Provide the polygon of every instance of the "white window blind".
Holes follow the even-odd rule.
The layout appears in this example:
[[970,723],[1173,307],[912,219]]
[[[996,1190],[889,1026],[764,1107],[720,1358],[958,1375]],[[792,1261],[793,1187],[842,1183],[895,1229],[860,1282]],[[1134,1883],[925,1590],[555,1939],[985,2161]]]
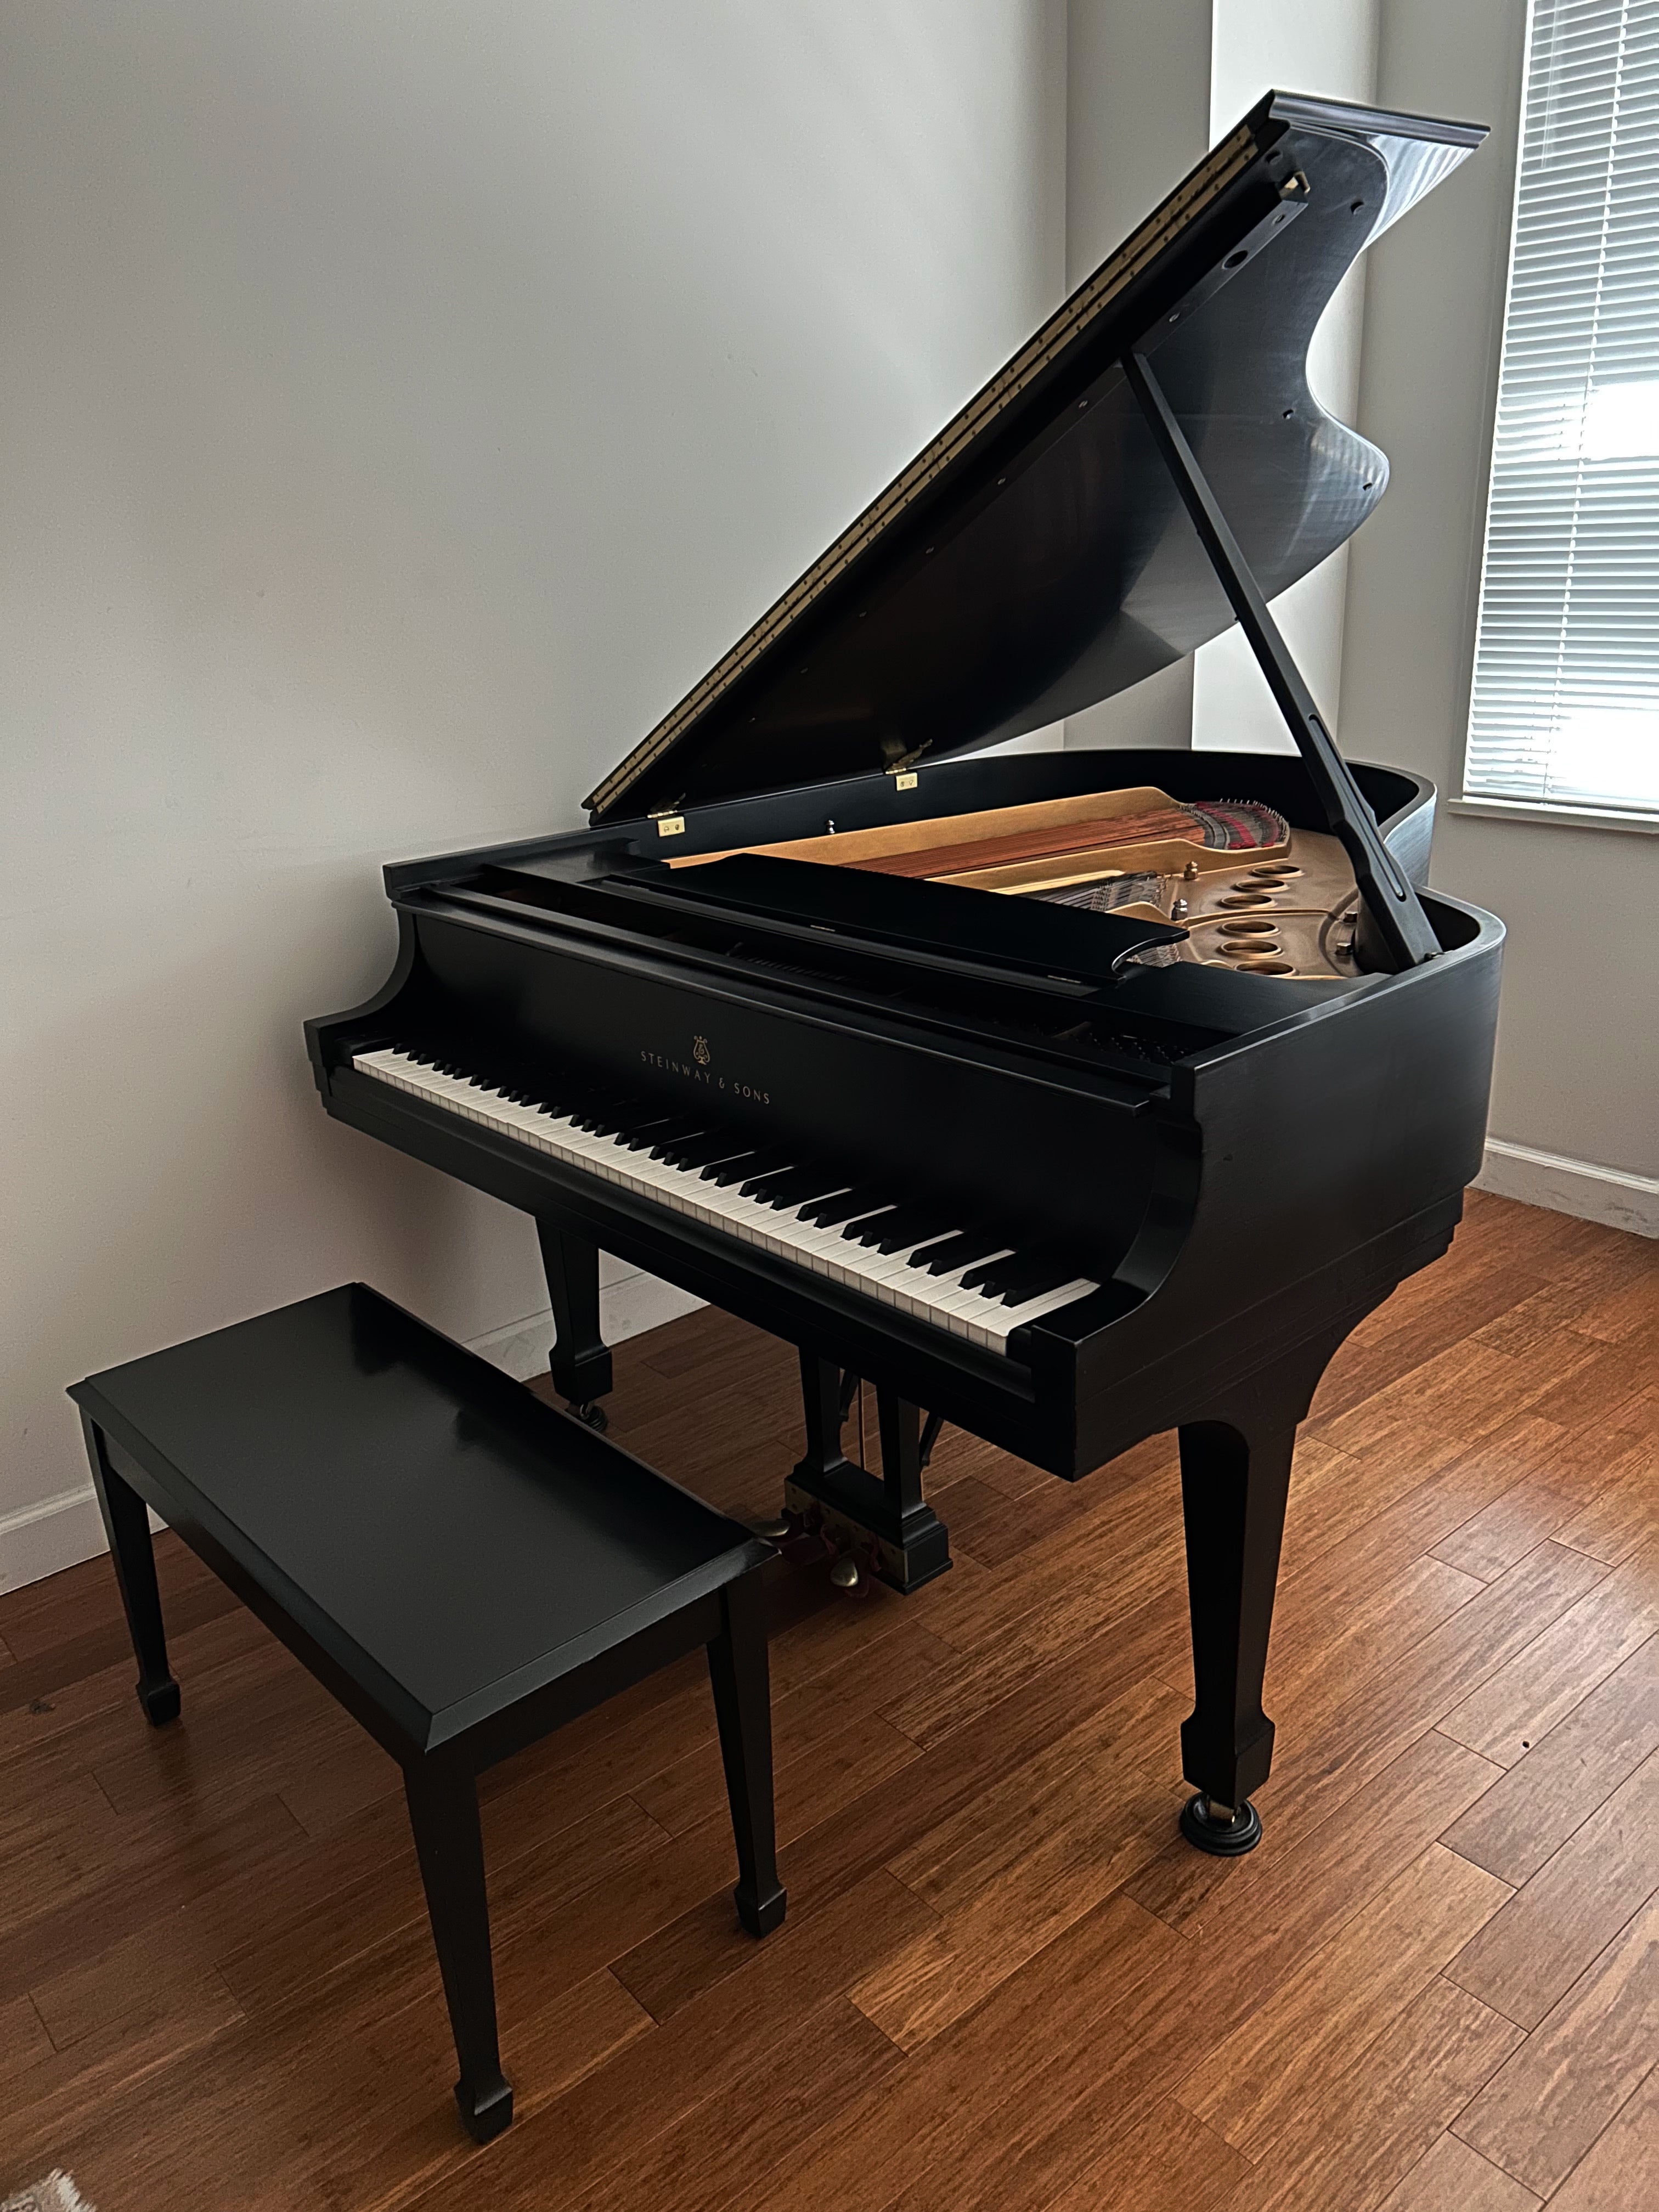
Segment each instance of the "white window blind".
[[1503,349],[1465,781],[1465,795],[1659,817],[1659,0],[1533,0],[1514,238]]

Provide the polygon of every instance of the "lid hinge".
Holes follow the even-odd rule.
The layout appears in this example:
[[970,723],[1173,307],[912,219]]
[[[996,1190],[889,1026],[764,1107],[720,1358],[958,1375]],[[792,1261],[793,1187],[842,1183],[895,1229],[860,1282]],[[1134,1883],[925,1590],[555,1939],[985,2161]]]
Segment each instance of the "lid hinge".
[[925,740],[910,750],[902,750],[902,740],[890,738],[883,740],[884,773],[893,778],[896,790],[906,791],[915,788],[918,780],[913,766],[928,749],[932,740]]

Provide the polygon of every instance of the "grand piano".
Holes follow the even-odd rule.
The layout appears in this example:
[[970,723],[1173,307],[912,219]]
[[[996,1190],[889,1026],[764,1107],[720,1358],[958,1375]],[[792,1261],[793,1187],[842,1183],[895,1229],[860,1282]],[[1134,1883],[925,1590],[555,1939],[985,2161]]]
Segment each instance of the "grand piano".
[[[599,1253],[652,1271],[799,1347],[806,1444],[784,1491],[788,1516],[908,1592],[950,1566],[948,1534],[923,1495],[927,1449],[946,1421],[1072,1480],[1155,1432],[1178,1431],[1197,1697],[1182,1735],[1188,1839],[1220,1854],[1251,1848],[1274,1735],[1261,1694],[1294,1440],[1323,1369],[1354,1325],[1447,1247],[1482,1155],[1503,933],[1492,917],[1426,887],[1435,793],[1419,775],[1342,759],[1266,604],[1349,538],[1385,491],[1385,456],[1321,408],[1305,372],[1314,326],[1356,255],[1480,143],[1480,129],[1274,94],[1264,99],[590,796],[587,829],[386,868],[400,946],[389,981],[367,1005],[307,1025],[316,1081],[331,1115],[534,1216],[556,1326],[551,1373],[574,1411],[600,1423],[611,1369],[599,1328]],[[1238,621],[1295,740],[1294,753],[1083,750],[988,753],[1167,666]],[[875,1389],[881,1465],[866,1472],[842,1449],[854,1378]]]

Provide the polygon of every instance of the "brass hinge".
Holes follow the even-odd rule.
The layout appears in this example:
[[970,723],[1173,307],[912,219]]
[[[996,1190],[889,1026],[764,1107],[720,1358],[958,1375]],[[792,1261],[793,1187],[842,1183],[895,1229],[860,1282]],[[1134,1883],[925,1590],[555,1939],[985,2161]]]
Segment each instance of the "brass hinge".
[[[914,771],[914,765],[928,748],[931,740],[926,740],[908,750],[901,750],[884,761],[884,772],[894,779],[896,790],[906,791],[915,788],[919,779]],[[900,741],[890,739],[884,741],[884,753]]]
[[659,838],[665,838],[683,834],[685,827],[684,816],[678,810],[681,802],[678,801],[662,808],[648,811],[647,818],[657,823]]

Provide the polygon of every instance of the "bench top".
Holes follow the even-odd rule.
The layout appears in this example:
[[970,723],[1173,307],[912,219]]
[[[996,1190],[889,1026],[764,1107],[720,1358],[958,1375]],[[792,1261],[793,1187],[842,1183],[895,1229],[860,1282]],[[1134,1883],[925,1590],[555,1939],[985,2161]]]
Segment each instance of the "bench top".
[[723,1585],[769,1556],[766,1545],[648,1467],[362,1285],[352,1284],[94,1376],[70,1392],[118,1449],[118,1469],[193,1542],[198,1531],[427,1749],[501,1710]]

